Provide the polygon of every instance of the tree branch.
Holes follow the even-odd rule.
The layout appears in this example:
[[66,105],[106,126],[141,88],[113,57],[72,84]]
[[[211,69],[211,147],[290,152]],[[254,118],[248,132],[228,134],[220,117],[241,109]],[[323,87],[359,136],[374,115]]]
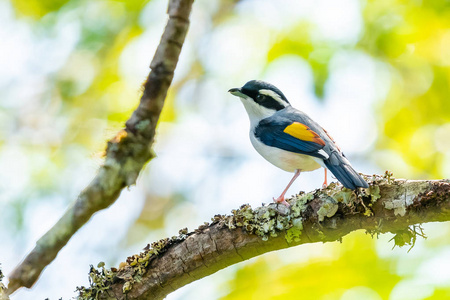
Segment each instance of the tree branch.
[[243,205],[240,209],[232,211],[232,215],[217,215],[212,219],[213,223],[200,226],[195,232],[187,233],[187,229],[181,230],[179,236],[157,242],[147,246],[142,253],[130,257],[117,269],[108,270],[101,265],[102,270],[91,269],[90,275],[92,284],[90,288],[79,288],[79,299],[87,299],[98,294],[101,299],[162,299],[173,291],[191,282],[209,275],[228,266],[271,251],[307,243],[335,241],[355,230],[364,229],[373,235],[386,232],[396,233],[395,240],[396,245],[414,244],[417,235],[422,235],[408,226],[421,223],[450,220],[450,180],[426,181],[393,180],[389,177],[374,176],[370,179],[370,188],[355,192],[341,187],[333,183],[325,189],[305,194],[300,194],[289,200],[292,207],[288,208],[283,205],[271,204],[253,209],[248,205]]
[[6,292],[7,290],[3,283],[2,282],[4,276],[0,267],[0,300],[9,300],[9,298]]
[[153,156],[150,150],[154,138],[156,126],[161,112],[168,89],[172,81],[174,72],[189,25],[189,17],[193,0],[170,0],[168,11],[169,19],[151,64],[151,71],[144,85],[144,91],[138,107],[126,124],[126,128],[120,131],[113,139],[108,142],[105,161],[93,180],[82,192],[57,223],[42,237],[38,240],[36,246],[27,256],[22,263],[18,265],[9,277],[8,293],[10,294],[22,286],[31,287],[38,278],[44,268],[53,261],[57,254],[65,245],[76,231],[88,221],[94,213],[113,204],[125,187],[134,184],[141,169]]

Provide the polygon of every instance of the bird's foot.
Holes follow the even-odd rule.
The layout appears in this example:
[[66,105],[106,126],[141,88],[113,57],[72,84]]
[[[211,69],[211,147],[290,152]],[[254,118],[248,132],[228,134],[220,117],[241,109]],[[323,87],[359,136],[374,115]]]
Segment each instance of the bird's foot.
[[325,174],[324,179],[324,181],[322,187],[322,189],[325,189],[326,188],[328,184],[327,183],[327,170],[328,169],[324,168],[324,176]]
[[290,207],[290,205],[284,198],[284,196],[281,196],[275,199],[274,197],[273,199],[275,203],[278,203],[283,204],[287,207]]

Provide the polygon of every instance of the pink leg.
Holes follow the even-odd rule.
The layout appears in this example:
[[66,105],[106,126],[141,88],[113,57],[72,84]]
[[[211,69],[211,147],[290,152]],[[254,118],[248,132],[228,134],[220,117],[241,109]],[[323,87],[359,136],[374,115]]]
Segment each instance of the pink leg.
[[328,183],[327,185],[327,170],[328,169],[324,168],[325,173],[325,177],[324,182],[322,186],[323,189],[327,187]]
[[287,186],[282,193],[277,199],[273,198],[274,202],[278,203],[282,203],[288,207],[291,205],[287,202],[286,202],[284,198],[285,194],[289,188],[299,175],[300,175],[301,171],[299,168],[295,173],[293,177]]

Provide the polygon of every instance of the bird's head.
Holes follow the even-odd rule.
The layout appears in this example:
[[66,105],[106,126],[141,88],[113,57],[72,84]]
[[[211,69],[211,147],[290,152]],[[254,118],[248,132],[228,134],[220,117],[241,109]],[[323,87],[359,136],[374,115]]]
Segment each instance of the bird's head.
[[252,123],[271,116],[276,112],[285,108],[290,105],[288,101],[282,92],[278,88],[271,84],[263,81],[255,80],[251,80],[242,87],[240,88],[233,88],[228,91],[232,94],[239,97],[244,105]]

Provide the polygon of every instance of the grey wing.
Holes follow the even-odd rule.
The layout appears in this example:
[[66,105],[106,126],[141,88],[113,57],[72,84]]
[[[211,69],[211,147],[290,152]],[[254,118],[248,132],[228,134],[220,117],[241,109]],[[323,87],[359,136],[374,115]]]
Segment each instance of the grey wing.
[[368,184],[353,168],[348,160],[337,145],[332,137],[317,123],[304,113],[297,110],[291,107],[279,115],[281,117],[291,121],[296,120],[304,124],[319,135],[322,140],[325,141],[325,145],[321,151],[324,151],[328,157],[324,158],[324,164],[343,185],[348,188],[353,190],[359,187],[368,188]]

